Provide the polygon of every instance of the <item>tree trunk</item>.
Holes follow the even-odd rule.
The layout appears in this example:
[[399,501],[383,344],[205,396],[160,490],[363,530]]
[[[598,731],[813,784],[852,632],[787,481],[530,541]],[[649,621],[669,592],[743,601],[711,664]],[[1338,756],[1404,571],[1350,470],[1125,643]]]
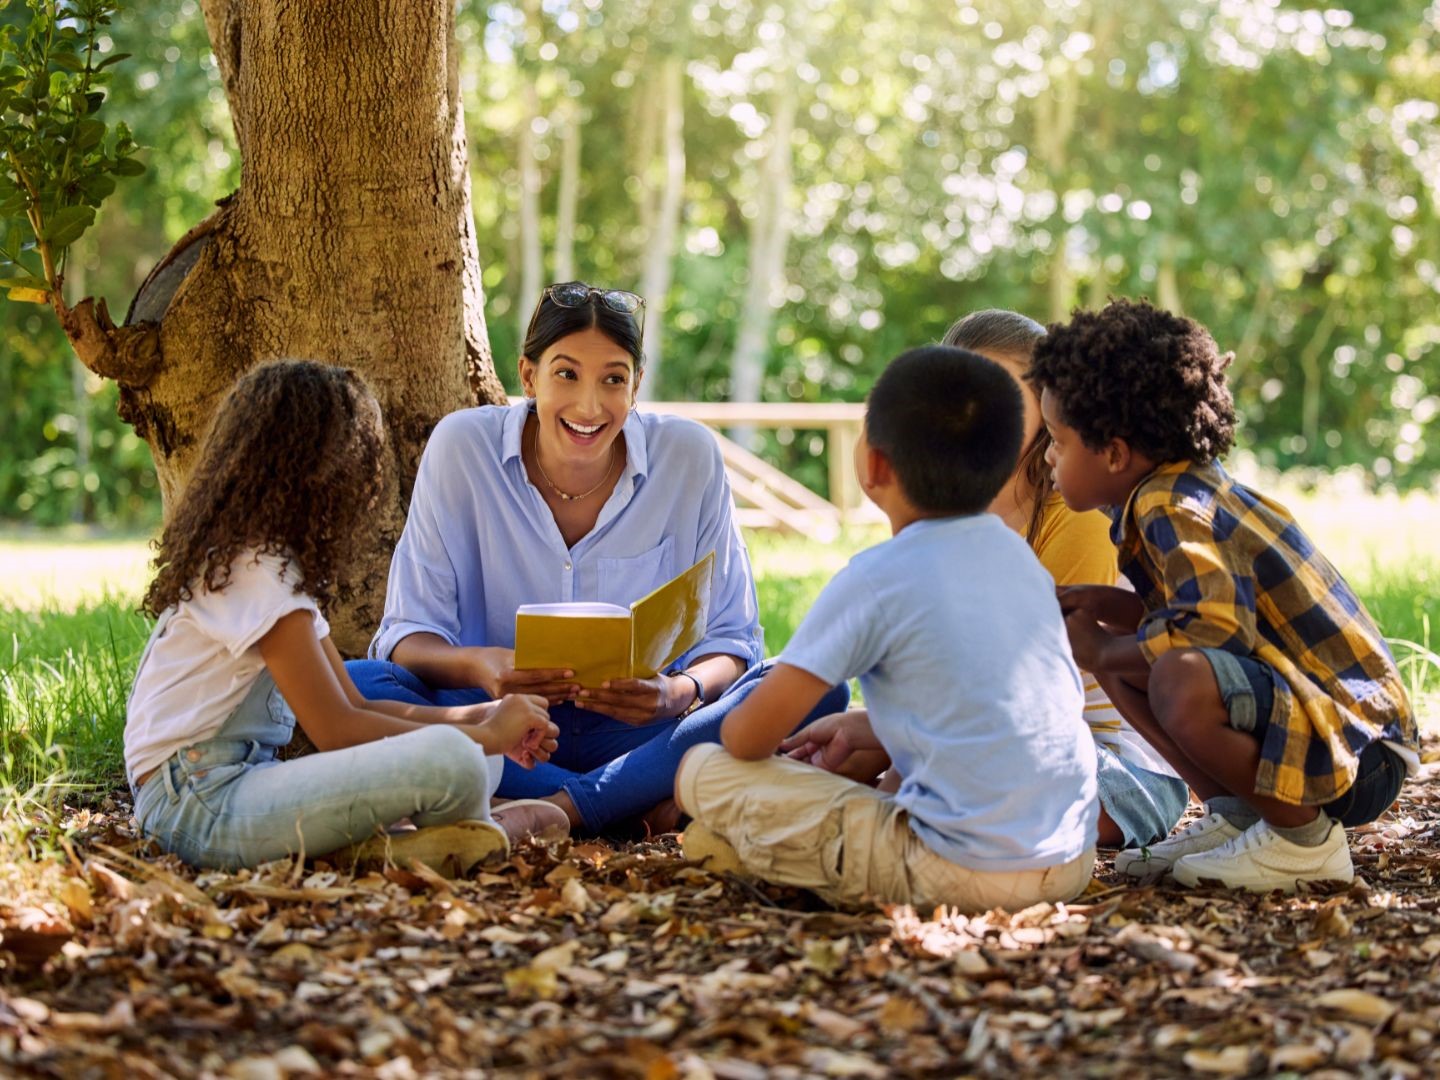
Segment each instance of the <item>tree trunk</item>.
[[517,352],[522,347],[531,312],[531,305],[536,303],[542,286],[543,268],[543,250],[540,232],[540,196],[542,183],[539,164],[535,154],[535,140],[534,122],[539,116],[538,92],[532,82],[527,82],[522,91],[524,103],[517,149],[520,174],[519,204],[518,211],[521,272],[515,310],[517,322]]
[[642,397],[653,400],[657,397],[664,347],[664,325],[668,296],[673,280],[674,253],[680,222],[686,165],[684,141],[683,76],[683,57],[672,54],[665,59],[660,72],[663,133],[660,164],[663,178],[647,241],[641,291],[647,302],[645,317],[644,342],[647,375],[641,390]]
[[580,101],[574,100],[566,111],[562,136],[560,172],[557,197],[556,236],[553,265],[556,282],[575,280],[574,246],[580,184],[582,133],[581,127],[583,110]]
[[[791,140],[797,103],[795,91],[787,72],[779,76],[770,128],[770,143],[757,184],[757,208],[748,232],[747,289],[731,365],[733,402],[757,402],[760,398],[773,313],[784,284],[783,278],[789,235],[787,205],[792,179]],[[754,431],[744,426],[732,429],[731,437],[742,445],[751,446]]]
[[1167,234],[1161,238],[1159,258],[1156,269],[1156,287],[1157,299],[1160,307],[1177,315],[1184,314],[1179,288],[1174,239],[1171,235]]
[[1301,434],[1305,441],[1305,454],[1310,461],[1318,461],[1319,425],[1322,400],[1323,375],[1321,358],[1332,337],[1337,322],[1338,306],[1333,296],[1329,301],[1313,334],[1298,356],[1303,376]]
[[[234,120],[243,166],[243,185],[163,259],[135,297],[126,328],[109,331],[114,350],[83,353],[92,368],[121,382],[121,413],[150,444],[167,512],[183,489],[215,407],[237,378],[258,363],[277,358],[312,358],[351,366],[367,378],[384,408],[393,453],[377,534],[341,583],[342,604],[332,620],[336,641],[347,654],[361,653],[382,612],[389,556],[401,529],[419,457],[435,423],[448,412],[481,401],[504,400],[489,354],[470,197],[451,4],[445,0],[314,0],[302,5],[273,0],[205,0],[203,6]],[[131,346],[140,328],[147,328],[144,349]]]

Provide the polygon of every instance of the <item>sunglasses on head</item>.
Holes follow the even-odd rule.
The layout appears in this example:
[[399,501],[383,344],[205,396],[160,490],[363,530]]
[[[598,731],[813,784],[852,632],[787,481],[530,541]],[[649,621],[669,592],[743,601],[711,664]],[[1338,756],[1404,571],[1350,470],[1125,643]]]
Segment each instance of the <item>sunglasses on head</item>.
[[542,293],[542,301],[547,297],[559,307],[574,308],[585,305],[592,297],[597,298],[608,307],[618,312],[634,315],[645,303],[644,299],[636,293],[615,289],[600,289],[578,281],[549,285]]
[[537,305],[526,334],[527,340],[534,328],[535,321],[545,300],[549,299],[556,306],[564,308],[580,308],[595,299],[614,311],[634,316],[644,307],[645,301],[639,294],[623,290],[595,288],[579,280],[551,285],[545,288]]

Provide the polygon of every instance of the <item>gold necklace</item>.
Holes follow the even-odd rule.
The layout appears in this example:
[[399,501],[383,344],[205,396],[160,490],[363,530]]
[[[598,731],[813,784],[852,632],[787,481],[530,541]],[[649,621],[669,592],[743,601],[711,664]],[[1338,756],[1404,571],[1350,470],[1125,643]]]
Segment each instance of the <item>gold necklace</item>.
[[538,421],[532,439],[532,450],[537,470],[547,486],[561,499],[566,502],[581,500],[595,493],[609,481],[615,463],[618,458],[618,441],[612,444],[611,462],[602,480],[589,490],[579,494],[572,494],[564,491],[555,484],[546,473],[540,460],[538,450]]

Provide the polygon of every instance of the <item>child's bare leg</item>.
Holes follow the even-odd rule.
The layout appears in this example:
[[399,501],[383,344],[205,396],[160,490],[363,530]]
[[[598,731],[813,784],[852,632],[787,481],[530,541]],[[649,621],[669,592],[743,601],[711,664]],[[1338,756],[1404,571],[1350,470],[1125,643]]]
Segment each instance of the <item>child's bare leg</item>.
[[1118,848],[1124,845],[1124,835],[1120,828],[1102,807],[1099,814],[1097,840],[1098,846],[1106,848]]
[[543,796],[542,800],[557,806],[565,813],[572,827],[580,827],[584,825],[583,819],[569,794],[562,789],[548,796]]
[[[1259,740],[1230,726],[1230,718],[1209,660],[1197,650],[1181,649],[1162,655],[1152,668],[1149,683],[1149,703],[1154,720],[1188,763],[1199,772],[1194,780],[1178,762],[1171,762],[1202,799],[1208,797],[1196,784],[1197,778],[1218,794],[1231,793],[1244,801],[1273,826],[1295,829],[1316,819],[1317,808],[1293,805],[1254,792],[1254,783],[1261,757]],[[1151,734],[1136,726],[1148,740]],[[1163,745],[1156,748],[1168,758]]]
[[1185,754],[1160,724],[1151,708],[1150,700],[1147,693],[1114,676],[1097,676],[1100,685],[1120,713],[1177,772],[1202,802],[1215,797],[1232,794]]

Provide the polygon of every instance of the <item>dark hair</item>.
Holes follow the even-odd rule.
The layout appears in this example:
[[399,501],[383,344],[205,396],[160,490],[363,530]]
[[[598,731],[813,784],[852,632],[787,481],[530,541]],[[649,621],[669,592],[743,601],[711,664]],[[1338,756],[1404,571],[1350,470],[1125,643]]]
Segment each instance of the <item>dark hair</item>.
[[635,315],[615,310],[592,295],[578,307],[565,307],[555,303],[546,291],[539,302],[522,346],[522,356],[536,363],[547,349],[566,336],[593,328],[598,329],[631,356],[636,372],[643,368],[641,325]]
[[1050,390],[1064,422],[1075,429],[1085,446],[1097,451],[1117,436],[1158,464],[1187,460],[1204,465],[1223,455],[1233,444],[1235,417],[1233,401],[1223,373],[1233,354],[1221,354],[1211,334],[1196,321],[1161,310],[1146,302],[1117,299],[1098,312],[1076,311],[1068,324],[1053,324],[1037,347],[1027,377],[1038,390]]
[[883,372],[868,395],[865,423],[866,440],[888,457],[906,497],[922,512],[946,517],[983,512],[1014,470],[1023,434],[1023,408],[1020,388],[1012,376],[997,364],[965,349],[928,345],[901,353]]
[[[1020,313],[998,309],[987,309],[964,316],[949,328],[942,339],[942,345],[964,348],[985,355],[997,355],[1023,359],[1027,366],[1038,342],[1045,334],[1045,328],[1040,323]],[[1042,425],[1021,452],[1016,470],[1023,478],[1033,497],[1024,538],[1033,547],[1038,540],[1044,517],[1047,498],[1053,489],[1050,468],[1045,459],[1051,441],[1047,429]]]
[[382,488],[384,436],[377,409],[362,407],[371,396],[359,376],[347,368],[306,361],[280,361],[259,366],[242,377],[222,402],[179,502],[156,545],[156,575],[145,596],[142,609],[155,616],[177,602],[190,599],[196,589],[219,591],[229,582],[233,562],[245,548],[282,558],[282,568],[295,567],[295,589],[311,596],[324,611],[333,600],[337,571],[363,536]]

